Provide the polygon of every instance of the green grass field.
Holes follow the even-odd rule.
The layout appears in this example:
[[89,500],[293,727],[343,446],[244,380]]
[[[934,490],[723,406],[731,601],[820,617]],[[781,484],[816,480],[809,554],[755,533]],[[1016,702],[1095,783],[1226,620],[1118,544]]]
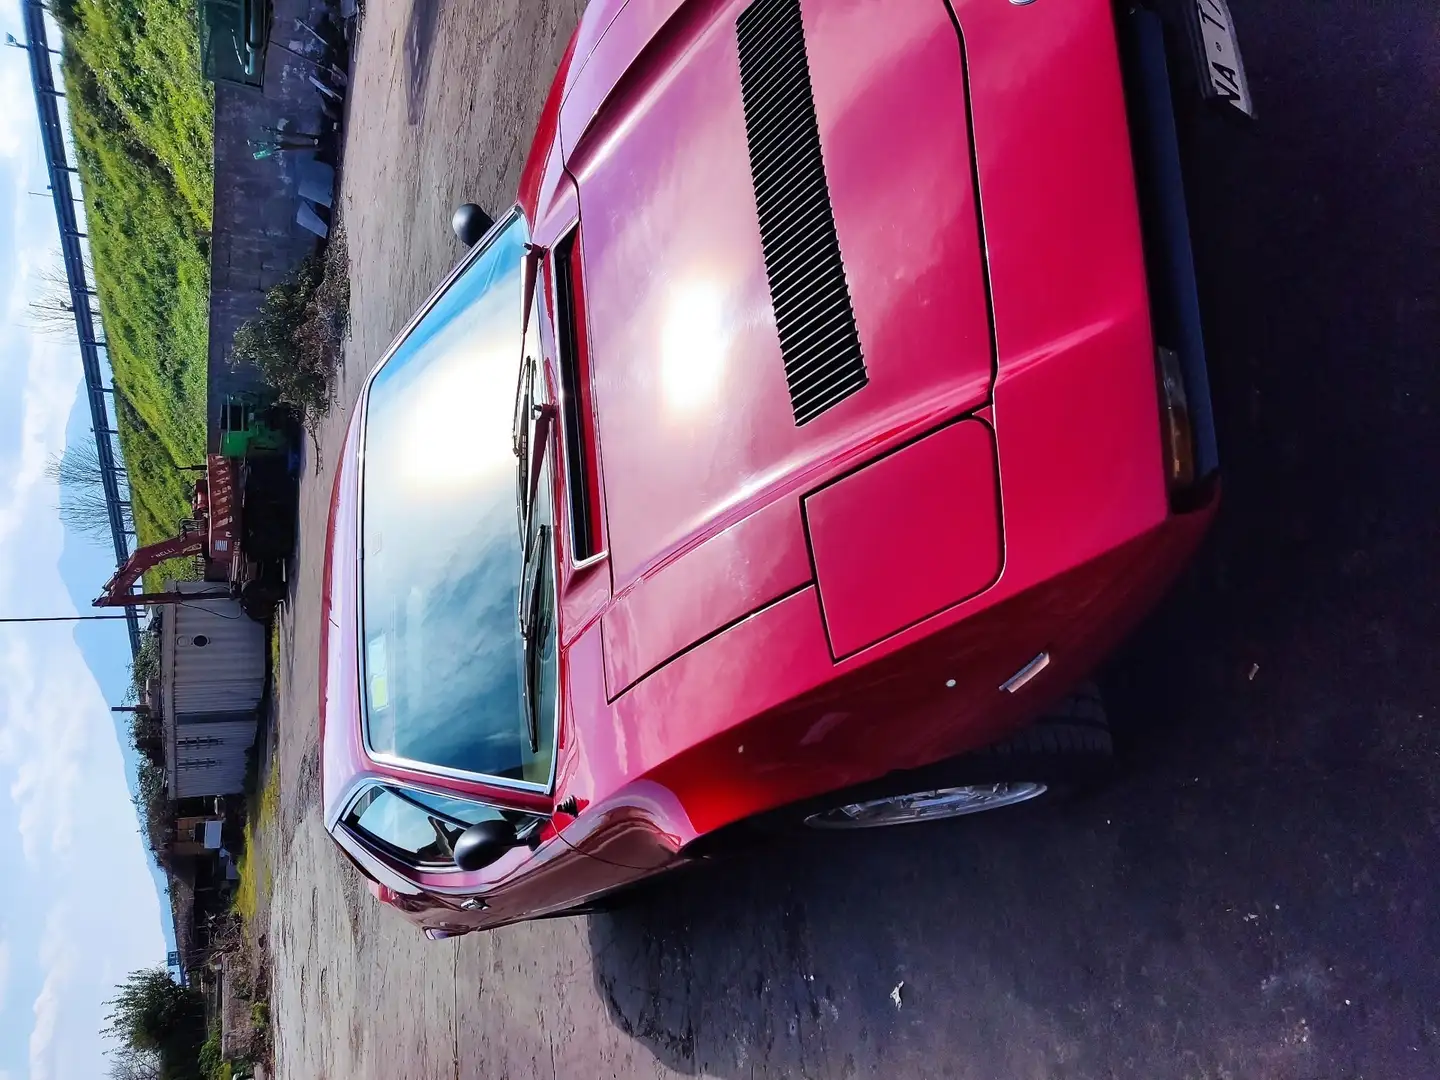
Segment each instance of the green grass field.
[[278,767],[272,767],[263,789],[251,797],[243,830],[243,852],[237,862],[240,882],[232,901],[232,909],[244,921],[246,932],[251,933],[263,899],[267,905],[273,882],[273,868],[256,846],[256,835],[275,836],[279,818],[280,805],[279,772]]
[[[174,0],[67,0],[55,11],[65,30],[64,73],[102,313],[114,375],[120,441],[130,481],[136,528],[141,544],[172,536],[180,519],[189,516],[188,488],[194,477],[177,469],[203,460],[209,287],[208,240],[213,190],[212,92],[201,76],[194,5]],[[154,588],[163,574],[151,573],[146,586]]]

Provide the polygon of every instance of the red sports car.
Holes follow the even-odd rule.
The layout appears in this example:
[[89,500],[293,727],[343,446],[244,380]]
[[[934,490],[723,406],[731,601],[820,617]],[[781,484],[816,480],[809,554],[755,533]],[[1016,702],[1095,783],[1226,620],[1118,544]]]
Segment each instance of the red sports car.
[[350,428],[334,485],[325,587],[322,784],[326,827],[380,895],[436,939],[528,918],[579,911],[761,826],[844,829],[923,821],[1023,802],[1065,781],[1109,749],[1101,713],[1066,696],[1159,596],[1200,540],[1218,500],[1217,458],[1179,167],[1171,83],[1245,113],[1251,104],[1224,0],[1188,0],[1175,20],[1097,0],[596,0],[582,19],[546,103],[514,208],[476,237],[474,207],[456,226],[473,249],[372,372]]

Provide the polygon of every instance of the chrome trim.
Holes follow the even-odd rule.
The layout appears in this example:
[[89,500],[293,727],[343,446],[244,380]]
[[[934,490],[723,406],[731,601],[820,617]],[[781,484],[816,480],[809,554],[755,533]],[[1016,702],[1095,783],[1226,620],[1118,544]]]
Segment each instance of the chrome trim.
[[[571,475],[568,435],[564,421],[564,407],[572,388],[565,386],[560,358],[561,341],[558,317],[552,320],[552,336],[556,352],[556,383],[559,390],[556,418],[561,440],[565,441],[564,467],[567,489],[575,487],[575,477]],[[546,252],[552,268],[552,280],[558,285],[553,305],[558,309],[558,288],[559,276],[556,269],[554,252],[560,248],[568,241],[571,246],[571,267],[573,272],[575,267],[574,254],[578,240],[579,218],[566,228]],[[567,530],[571,553],[578,549],[578,539],[576,533],[576,522],[571,501],[568,497],[565,501],[566,506]],[[571,572],[586,568],[608,557],[608,547],[581,560],[570,562]],[[592,454],[599,482],[598,435]],[[600,506],[591,508],[597,524],[600,519]],[[546,290],[542,288],[538,292],[548,306],[551,298],[545,295]],[[583,404],[583,398],[576,394],[576,406]],[[585,486],[589,478],[581,476],[580,483]],[[540,351],[543,366],[543,340]],[[603,488],[603,483],[597,482],[597,488]],[[587,325],[586,338],[590,337]],[[592,400],[593,396],[593,383],[592,379]],[[575,315],[578,321],[578,311]],[[594,419],[592,414],[592,427]]]
[[[326,830],[338,839],[341,835],[351,843],[345,845],[349,850],[352,845],[362,848],[369,860],[380,863],[387,874],[401,878],[407,885],[407,890],[396,891],[434,892],[442,887],[423,886],[384,864],[383,860],[394,857],[373,849],[369,843],[346,826],[344,819],[363,795],[372,787],[390,787],[474,804],[508,812],[528,814],[539,823],[549,819],[545,815],[529,809],[504,806],[493,801],[445,789],[437,785],[423,785],[389,776],[363,775],[352,784],[352,788],[338,804],[341,808]],[[472,873],[454,865],[430,864],[409,866],[416,872],[444,874]],[[455,889],[451,886],[445,893],[467,894],[475,890],[466,888]]]
[[822,830],[850,830],[879,828],[950,819],[995,810],[1029,801],[1046,793],[1048,788],[1044,782],[1018,781],[956,786],[844,804],[809,815],[803,821],[807,827]]
[[603,561],[609,557],[608,549],[596,553],[580,561],[571,561],[570,566],[571,573],[586,569]]
[[[553,759],[550,780],[545,784],[512,779],[441,766],[372,750],[366,737],[366,753],[369,758],[377,763],[422,773],[512,790],[544,794],[549,794],[553,784],[555,771]],[[557,694],[556,720],[558,720],[559,698]],[[453,793],[444,793],[453,797]]]
[[999,689],[1012,694],[1017,692],[1049,665],[1051,658],[1048,652],[1042,651],[1007,680],[1000,685]]
[[[531,225],[517,204],[492,226],[435,290],[392,343],[364,380],[357,403],[359,431],[356,455],[356,494],[357,500],[354,571],[357,664],[361,743],[366,756],[378,763],[507,789],[548,794],[553,793],[558,764],[559,714],[564,695],[562,686],[556,695],[555,715],[552,719],[553,748],[549,776],[545,785],[436,766],[395,755],[375,752],[370,739],[364,675],[364,587],[363,578],[364,482],[368,403],[373,382],[399,348],[454,284],[489,248],[497,237],[518,217],[525,222],[528,237]],[[559,573],[552,575],[558,639],[560,632]],[[524,367],[524,341],[522,335],[520,367]],[[337,826],[342,827],[343,809],[336,817]],[[353,796],[343,804],[347,810],[354,800]],[[560,677],[557,661],[557,682]]]
[[422,896],[426,890],[387,865],[356,836],[340,822],[330,832],[332,839],[355,859],[370,877],[393,892],[408,896]]

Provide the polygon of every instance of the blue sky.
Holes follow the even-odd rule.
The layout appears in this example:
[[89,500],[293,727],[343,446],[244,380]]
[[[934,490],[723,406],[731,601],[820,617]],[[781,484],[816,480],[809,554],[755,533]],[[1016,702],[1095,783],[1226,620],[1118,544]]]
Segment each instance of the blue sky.
[[[0,1080],[91,1080],[104,1074],[103,1003],[128,970],[164,963],[167,946],[155,876],[128,796],[134,756],[127,761],[109,705],[121,703],[129,655],[122,623],[0,626]],[[56,508],[60,495],[44,474],[46,461],[71,441],[89,438],[89,417],[80,398],[81,366],[72,339],[32,333],[25,313],[40,269],[58,262],[58,239],[50,203],[27,193],[48,186],[23,51],[0,49],[0,174],[0,616],[61,615],[77,612],[114,568],[108,548],[63,531]],[[17,0],[0,0],[0,30],[23,38]]]

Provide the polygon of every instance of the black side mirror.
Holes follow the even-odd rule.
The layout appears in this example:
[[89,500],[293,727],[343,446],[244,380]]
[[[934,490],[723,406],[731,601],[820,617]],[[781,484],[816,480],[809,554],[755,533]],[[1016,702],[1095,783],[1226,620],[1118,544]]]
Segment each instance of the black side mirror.
[[498,860],[508,851],[525,843],[519,838],[513,825],[506,820],[487,820],[471,826],[464,831],[454,845],[454,861],[459,868],[466,871],[480,870]]
[[480,241],[493,225],[494,219],[477,205],[472,203],[465,203],[458,207],[452,217],[452,229],[461,243],[468,247],[472,247]]

